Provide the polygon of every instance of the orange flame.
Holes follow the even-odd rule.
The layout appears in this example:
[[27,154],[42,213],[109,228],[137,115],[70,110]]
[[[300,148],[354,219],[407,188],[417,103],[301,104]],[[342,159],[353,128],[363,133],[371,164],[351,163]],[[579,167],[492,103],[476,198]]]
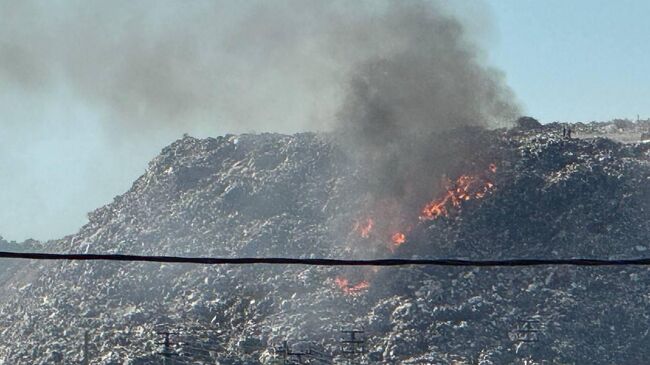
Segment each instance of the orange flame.
[[364,238],[369,238],[371,233],[374,226],[374,220],[371,218],[366,218],[364,221],[360,222],[356,222],[354,227],[354,231],[358,232],[361,237]]
[[396,233],[392,235],[391,239],[394,245],[397,246],[401,245],[402,244],[406,241],[406,236],[404,233],[400,232],[396,232]]
[[395,232],[391,237],[391,243],[388,247],[389,250],[394,253],[397,248],[406,242],[406,234],[402,232]]
[[[449,180],[447,189],[440,197],[426,204],[420,212],[419,220],[434,220],[442,216],[448,216],[451,210],[459,210],[466,201],[482,199],[494,189],[495,185],[488,177],[493,177],[497,170],[497,165],[494,163],[489,164],[485,173],[477,175],[461,175],[454,181]],[[386,240],[390,238],[390,242],[384,242],[391,252],[395,252],[397,248],[406,242],[407,237],[413,229],[412,225],[405,226],[403,221],[394,220],[385,226],[386,220],[379,216],[379,228],[374,234],[375,238],[379,236]],[[367,279],[359,281],[355,284],[351,284],[347,278],[338,275],[333,281],[341,291],[347,295],[357,295],[370,288],[370,283]],[[355,221],[353,231],[366,240],[373,232],[375,221],[371,217]],[[372,271],[377,274],[379,268],[373,266]]]
[[[459,209],[462,203],[474,199],[482,199],[494,188],[494,184],[486,178],[479,176],[461,175],[454,183],[441,197],[426,204],[422,210],[420,215],[420,219],[425,220],[433,220],[443,216],[448,216],[450,207]],[[488,169],[493,172],[496,172],[496,165],[491,163]]]
[[[454,198],[453,191],[447,191],[443,197],[439,199],[433,201],[429,203],[422,209],[420,218],[425,219],[431,220],[439,218],[441,216],[448,216],[448,211],[447,206],[450,200]],[[452,204],[454,204],[452,200]]]
[[344,277],[339,276],[334,279],[336,284],[344,293],[348,295],[352,295],[357,294],[369,288],[371,284],[367,280],[363,280],[353,285],[351,285],[348,279]]

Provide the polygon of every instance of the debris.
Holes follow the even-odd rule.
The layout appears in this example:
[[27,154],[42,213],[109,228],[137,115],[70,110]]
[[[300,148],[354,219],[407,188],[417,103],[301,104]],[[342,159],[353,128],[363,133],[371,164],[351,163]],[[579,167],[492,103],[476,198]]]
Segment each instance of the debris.
[[[578,269],[546,267],[517,270],[457,268],[384,269],[368,272],[345,272],[336,268],[247,266],[209,266],[97,263],[25,263],[6,272],[25,281],[4,290],[0,305],[0,330],[7,341],[0,343],[0,363],[50,364],[63,358],[66,363],[81,363],[84,333],[88,329],[93,363],[158,363],[157,327],[173,328],[188,339],[176,359],[202,363],[260,364],[267,357],[266,349],[283,339],[293,342],[309,337],[323,353],[335,355],[340,347],[335,335],[342,320],[365,330],[368,359],[389,363],[516,363],[517,356],[507,335],[521,319],[539,315],[545,322],[544,335],[526,354],[556,363],[643,363],[650,355],[644,336],[650,272],[640,267]],[[365,244],[363,253],[377,257],[450,257],[480,259],[580,257],[631,258],[645,252],[650,224],[649,146],[642,143],[622,144],[604,138],[562,139],[557,127],[526,122],[521,130],[474,131],[472,137],[488,142],[476,145],[475,160],[452,160],[458,169],[449,174],[453,179],[466,171],[486,171],[495,187],[477,199],[466,199],[451,213],[432,220],[416,218],[426,201],[414,201],[412,227],[370,227],[360,216],[368,195],[359,194],[368,178],[361,167],[352,166],[325,134],[249,134],[202,139],[187,136],[166,147],[129,191],[89,215],[89,223],[73,236],[44,245],[49,251],[70,252],[214,256],[350,257],[351,243]],[[384,228],[391,246],[371,246]],[[579,137],[602,126],[573,125]],[[450,131],[449,140],[466,138]],[[353,293],[347,296],[335,280]]]

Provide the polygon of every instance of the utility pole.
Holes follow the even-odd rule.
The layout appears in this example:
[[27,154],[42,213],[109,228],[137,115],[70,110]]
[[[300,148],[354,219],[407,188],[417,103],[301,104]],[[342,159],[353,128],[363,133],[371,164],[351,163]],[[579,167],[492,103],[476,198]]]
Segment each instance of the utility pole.
[[[286,339],[282,344],[281,348],[283,360],[283,364],[287,365],[288,364],[295,363],[296,360],[298,364],[304,364],[304,357],[308,356],[310,352],[309,351],[305,352],[296,351],[292,351]],[[290,358],[295,357],[295,361]]]
[[310,344],[310,346],[308,350],[308,356],[310,359],[310,363],[326,364],[327,365],[332,364],[332,356],[323,352],[322,349],[319,349],[315,348],[315,344]]
[[163,365],[171,365],[171,356],[176,356],[177,354],[171,351],[171,346],[175,344],[170,340],[170,336],[177,334],[175,333],[164,331],[160,332],[157,332],[157,334],[163,336],[163,341],[156,344],[164,346],[160,354],[163,358]]
[[305,351],[302,345],[303,350],[299,351],[294,351],[285,339],[281,345],[274,348],[275,353],[281,355],[281,362],[283,365],[300,364],[312,364],[316,363],[321,364],[331,364],[332,362],[331,356],[315,348],[314,343],[309,343],[309,345]]
[[280,348],[281,352],[282,352],[283,364],[284,365],[288,364],[289,349],[288,344],[286,340],[284,340]]
[[[519,354],[519,351],[526,345],[531,345],[535,343],[539,342],[539,335],[542,331],[542,322],[538,319],[529,319],[520,321],[518,327],[513,331],[514,335],[515,350],[515,354]],[[523,360],[525,365],[532,364],[532,359],[529,357]]]
[[515,342],[522,343],[534,343],[539,341],[539,334],[541,331],[541,321],[534,319],[529,319],[527,320],[520,321],[518,328],[514,331],[515,335]]
[[342,340],[340,341],[341,345],[341,351],[344,356],[348,358],[348,364],[361,364],[361,357],[366,351],[366,341],[364,335],[365,331],[361,329],[350,329],[348,330],[342,330],[340,331],[343,336]]
[[89,354],[89,331],[85,329],[84,336],[83,355],[82,365],[89,365],[89,359],[90,361]]

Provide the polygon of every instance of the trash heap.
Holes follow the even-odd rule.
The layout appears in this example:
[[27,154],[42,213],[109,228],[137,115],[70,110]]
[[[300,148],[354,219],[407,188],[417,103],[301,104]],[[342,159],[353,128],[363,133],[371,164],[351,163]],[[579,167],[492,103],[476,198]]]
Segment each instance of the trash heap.
[[[296,266],[215,266],[96,262],[27,262],[11,270],[21,281],[6,280],[0,306],[0,331],[7,340],[0,343],[0,360],[7,364],[55,364],[82,363],[86,336],[86,354],[91,364],[160,364],[165,353],[178,363],[273,364],[282,359],[278,345],[308,341],[338,362],[342,359],[340,329],[363,328],[365,352],[357,357],[361,363],[422,364],[581,363],[643,363],[650,355],[646,325],[650,303],[650,273],[643,267],[578,268],[572,267],[496,268],[450,268],[420,267],[352,269]],[[76,234],[45,245],[53,252],[116,253],[181,256],[350,258],[352,242],[377,239],[353,237],[350,233],[367,197],[359,193],[368,177],[336,143],[333,135],[305,133],[293,135],[249,134],[203,139],[185,137],[166,147],[128,191],[109,204],[89,214],[89,222]],[[464,202],[461,209],[438,219],[416,221],[398,248],[383,252],[383,257],[502,259],[507,258],[627,258],[648,256],[650,223],[650,144],[621,144],[605,138],[566,139],[556,127],[471,132],[482,145],[472,156],[453,161],[461,169],[479,161],[495,162],[494,189],[482,199]],[[464,139],[466,131],[451,131],[446,140]],[[164,332],[171,332],[169,347],[162,344]],[[368,283],[352,291],[353,284]]]

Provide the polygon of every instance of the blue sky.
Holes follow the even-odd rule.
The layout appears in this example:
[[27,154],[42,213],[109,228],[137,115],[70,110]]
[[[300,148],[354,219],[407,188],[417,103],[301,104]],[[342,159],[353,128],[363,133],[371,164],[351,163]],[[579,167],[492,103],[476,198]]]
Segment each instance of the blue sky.
[[650,21],[650,2],[641,0],[604,1],[600,0],[536,0],[496,0],[489,2],[497,39],[488,51],[490,61],[507,74],[508,83],[512,87],[528,113],[546,122],[558,120],[573,121],[607,120],[619,117],[636,118],[637,113],[642,118],[650,118]]
[[[130,126],[126,123],[106,124],[105,119],[120,119],[120,114],[106,113],[106,106],[85,95],[74,94],[64,82],[57,82],[58,75],[21,74],[21,68],[8,78],[27,77],[26,88],[12,87],[0,72],[0,235],[13,240],[58,238],[75,232],[84,224],[88,212],[111,201],[113,197],[126,191],[160,149],[186,132],[199,136],[251,131],[251,127],[234,122],[215,124],[212,113],[197,115],[199,122],[172,127],[168,126],[125,135],[122,131]],[[546,0],[493,0],[482,2],[466,0],[456,11],[482,46],[487,63],[503,71],[507,80],[527,114],[546,122],[608,120],[615,118],[650,118],[650,106],[650,1]],[[305,83],[268,74],[254,82],[266,83],[267,89],[258,93],[246,83],[241,89],[252,94],[251,100],[274,106],[275,110],[248,108],[225,100],[223,106],[250,119],[269,117],[270,125],[278,125],[286,114],[295,119],[323,105],[323,98],[332,90],[323,90],[319,98],[300,103],[307,87],[319,87],[325,75],[311,73],[317,77]],[[21,7],[29,1],[0,0],[0,21],[26,21],[28,29],[44,29],[44,34],[52,32],[50,20],[66,16],[64,4],[82,4],[83,1],[36,2],[44,17],[31,16],[32,7]],[[34,47],[47,47],[47,41],[74,43],[78,35],[95,26],[96,19],[83,12],[70,18],[80,22],[79,29],[66,25],[61,39],[36,38]],[[96,13],[101,15],[112,14],[127,18],[143,10],[127,1],[116,1]],[[2,45],[4,27],[0,22],[0,64],[14,56]],[[164,13],[176,14],[177,0],[159,0],[155,5],[160,9],[172,4]],[[178,78],[182,87],[196,85],[203,88],[208,80],[187,80],[182,73]],[[53,47],[55,53],[47,53],[33,62],[48,62],[47,57],[68,57]],[[252,63],[235,69],[242,75],[258,68],[258,64]],[[292,95],[274,92],[276,84],[295,91]],[[305,65],[278,64],[290,72]],[[39,80],[54,85],[50,87],[38,87]],[[88,57],[105,57],[105,54],[89,52]],[[84,70],[85,63],[79,63],[80,75]],[[120,4],[124,5],[124,11],[114,11]],[[112,25],[111,18],[99,20]],[[194,4],[199,9],[203,4],[197,0]],[[291,31],[283,36],[291,38]]]

